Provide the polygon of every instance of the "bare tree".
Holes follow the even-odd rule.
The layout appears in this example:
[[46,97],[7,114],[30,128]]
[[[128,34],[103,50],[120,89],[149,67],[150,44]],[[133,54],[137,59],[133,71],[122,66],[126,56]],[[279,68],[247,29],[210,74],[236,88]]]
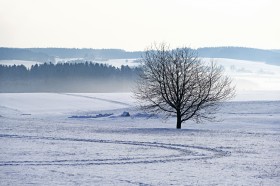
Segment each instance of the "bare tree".
[[186,121],[191,119],[198,122],[204,119],[209,120],[215,119],[214,114],[218,108],[219,103],[230,98],[235,95],[234,87],[231,86],[231,81],[229,77],[223,75],[223,69],[212,62],[209,64],[205,64],[199,59],[194,51],[188,48],[180,48],[172,50],[165,44],[154,45],[146,50],[144,55],[142,58],[142,71],[140,74],[136,89],[134,93],[136,97],[140,102],[140,107],[146,111],[157,113],[163,112],[167,118],[174,115],[177,117],[177,129],[181,129],[181,124]]

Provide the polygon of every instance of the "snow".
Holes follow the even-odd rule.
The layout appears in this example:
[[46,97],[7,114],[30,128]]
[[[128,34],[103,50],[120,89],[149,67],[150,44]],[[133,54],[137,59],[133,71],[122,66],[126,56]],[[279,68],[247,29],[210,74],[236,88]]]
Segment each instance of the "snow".
[[[92,96],[92,97],[86,96],[89,94],[80,95],[82,94],[69,94],[55,93],[51,94],[45,93],[24,93],[18,94],[2,93],[0,97],[0,102],[2,107],[8,108],[12,108],[15,110],[19,110],[25,113],[38,114],[38,115],[43,114],[62,114],[66,113],[76,112],[80,110],[85,111],[107,110],[108,108],[115,109],[126,107],[129,105],[118,101],[110,100],[112,99],[107,100],[102,98],[102,96],[96,97]],[[113,95],[108,93],[107,96]],[[96,94],[97,96],[100,94]]]
[[72,62],[78,60],[83,60],[83,58],[55,58],[55,65],[57,63],[61,63]]
[[257,101],[255,100],[262,101],[267,101],[276,100],[280,100],[280,91],[266,90],[246,90],[248,91],[237,90],[236,92],[236,96],[231,100],[236,101]]
[[[0,185],[141,185],[279,185],[280,179],[280,163],[279,159],[280,151],[280,99],[261,101],[233,101],[224,103],[218,114],[220,122],[206,122],[199,124],[188,122],[184,123],[181,130],[175,130],[176,119],[163,120],[161,115],[152,117],[136,109],[131,93],[83,94],[56,94],[52,93],[12,94],[7,93],[0,96]],[[104,116],[102,117],[74,118],[70,116]],[[123,112],[129,112],[130,116],[121,118]]]
[[207,58],[202,59],[207,62],[214,61],[217,65],[221,65],[225,69],[225,73],[232,77],[233,81],[236,85],[237,91],[271,91],[276,90],[280,91],[280,66],[272,65],[267,64],[263,62],[258,62],[242,60],[227,59],[221,58],[213,59]]
[[127,66],[125,65],[132,67],[139,66],[140,62],[139,64],[139,59],[109,59],[105,61],[98,61],[98,60],[94,62],[101,63],[113,66],[120,68],[122,65]]

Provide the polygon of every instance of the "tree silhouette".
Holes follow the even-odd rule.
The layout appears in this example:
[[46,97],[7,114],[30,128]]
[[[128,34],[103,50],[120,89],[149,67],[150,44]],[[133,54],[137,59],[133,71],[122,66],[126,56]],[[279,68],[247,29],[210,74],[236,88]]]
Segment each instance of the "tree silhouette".
[[166,117],[176,115],[177,119],[177,129],[181,129],[181,124],[189,119],[193,119],[198,122],[203,119],[207,119],[210,120],[215,118],[213,115],[218,107],[218,103],[231,97],[234,95],[234,89],[231,85],[231,81],[229,77],[223,75],[223,69],[217,66],[213,63],[206,65],[199,59],[194,51],[187,48],[181,48],[172,50],[165,44],[158,45],[155,45],[148,49],[145,53],[142,60],[143,64],[142,68],[143,72],[140,74],[135,93],[136,98],[140,101],[141,108],[147,111],[157,113],[161,112],[165,113]]

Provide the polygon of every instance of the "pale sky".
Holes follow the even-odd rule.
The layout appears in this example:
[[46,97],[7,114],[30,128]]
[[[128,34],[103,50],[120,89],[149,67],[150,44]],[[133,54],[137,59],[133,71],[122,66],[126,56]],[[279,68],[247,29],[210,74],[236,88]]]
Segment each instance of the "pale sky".
[[280,49],[280,0],[0,0],[0,47],[56,47],[79,48],[120,48],[131,51],[139,50],[143,50],[153,42],[163,42],[170,43],[172,47],[183,46],[189,46],[195,48],[209,46],[237,46],[270,49]]

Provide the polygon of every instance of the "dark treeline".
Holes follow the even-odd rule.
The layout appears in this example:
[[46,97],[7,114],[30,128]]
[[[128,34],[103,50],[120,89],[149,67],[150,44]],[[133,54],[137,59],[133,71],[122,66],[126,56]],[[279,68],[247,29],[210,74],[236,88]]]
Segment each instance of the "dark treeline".
[[30,69],[28,69],[23,65],[16,65],[10,66],[4,65],[0,65],[0,77],[2,80],[11,79],[22,79],[44,78],[72,78],[77,77],[82,78],[80,77],[101,78],[123,78],[135,76],[135,71],[139,68],[131,68],[127,66],[121,66],[121,68],[117,68],[112,66],[98,63],[86,62],[84,63],[57,63],[59,64],[48,63],[32,65]]
[[143,52],[130,52],[120,49],[95,49],[85,48],[81,49],[75,48],[27,48],[23,49],[17,48],[0,48],[0,60],[23,60],[43,62],[55,62],[55,58],[78,58],[86,60],[105,59],[127,59],[140,58]]
[[87,62],[83,63],[68,63],[58,64],[46,63],[39,65],[34,65],[29,69],[22,65],[16,65],[10,66],[0,65],[0,92],[107,92],[126,91],[130,91],[137,77],[137,74],[140,70],[140,68],[131,68],[127,66],[121,66],[121,68],[114,68],[116,67],[96,63]]
[[34,52],[28,49],[12,48],[0,48],[0,60],[19,60],[34,61],[43,62],[50,61],[54,61],[54,57],[49,55],[45,53],[39,52]]

